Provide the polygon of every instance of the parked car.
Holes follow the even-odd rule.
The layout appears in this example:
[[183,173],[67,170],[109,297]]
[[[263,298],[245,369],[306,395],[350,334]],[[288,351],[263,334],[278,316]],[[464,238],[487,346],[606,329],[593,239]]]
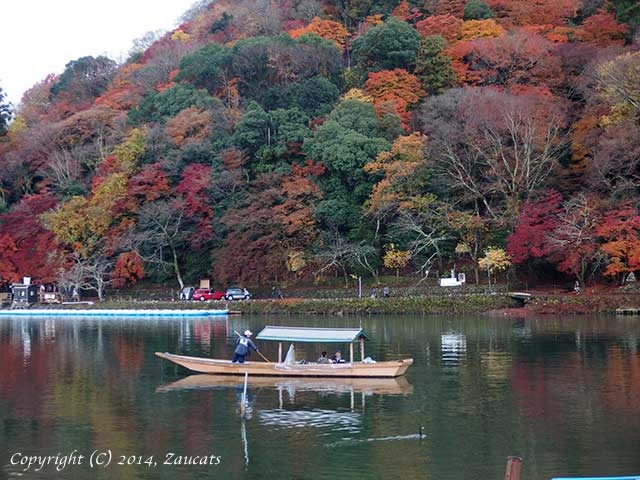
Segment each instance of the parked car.
[[180,300],[192,300],[195,291],[195,287],[189,286],[191,287],[185,287],[181,290],[180,295]]
[[226,293],[210,289],[202,288],[200,289],[196,289],[193,295],[193,300],[198,301],[220,300],[224,298]]
[[225,295],[226,300],[230,301],[235,300],[250,300],[251,296],[250,292],[244,288],[228,288]]

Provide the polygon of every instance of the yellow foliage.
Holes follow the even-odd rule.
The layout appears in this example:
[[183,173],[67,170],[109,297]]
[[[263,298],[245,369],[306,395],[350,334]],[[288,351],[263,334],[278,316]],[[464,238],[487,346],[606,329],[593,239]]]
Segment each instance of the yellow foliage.
[[465,242],[461,242],[456,245],[455,249],[455,253],[459,255],[461,255],[471,253],[471,248],[468,243]]
[[505,32],[504,28],[492,19],[488,19],[484,20],[470,20],[464,22],[461,28],[461,40],[471,40],[479,38],[497,38],[503,36]]
[[490,272],[491,273],[507,269],[511,264],[510,258],[502,248],[490,247],[484,252],[484,257],[479,260],[478,263],[479,267]]
[[180,29],[178,29],[172,33],[171,38],[171,39],[175,41],[179,41],[183,43],[187,43],[190,39],[190,35]]
[[27,126],[25,120],[19,113],[8,127],[8,135],[13,136],[19,137],[27,130]]
[[367,103],[373,103],[374,99],[370,96],[365,94],[361,89],[352,88],[341,97],[341,100],[356,100]]
[[628,118],[634,114],[636,115],[640,114],[640,52],[627,52],[610,61],[603,63],[597,67],[597,72],[599,87],[603,98],[613,103],[612,114],[608,120],[611,124],[624,117]]
[[95,228],[101,231],[101,233],[105,233],[113,218],[113,212],[115,204],[127,196],[127,177],[125,173],[119,172],[111,175],[94,188],[88,206],[89,223],[93,223]]
[[286,262],[288,270],[292,272],[299,272],[303,270],[307,264],[305,252],[301,251],[290,251],[287,256],[287,260]]
[[118,160],[118,164],[122,171],[130,175],[134,173],[138,165],[138,159],[145,153],[145,136],[143,131],[136,128],[131,133],[124,142],[114,148],[114,154]]
[[399,137],[395,140],[390,151],[382,151],[373,162],[365,165],[364,170],[370,173],[384,173],[384,178],[375,185],[369,199],[368,206],[369,212],[381,211],[391,205],[396,205],[400,208],[416,208],[421,198],[415,193],[421,191],[418,184],[420,180],[416,175],[420,167],[424,165],[426,161],[423,154],[423,149],[427,138],[417,132],[413,134]]
[[69,201],[62,203],[53,211],[43,214],[41,218],[46,227],[53,232],[59,242],[67,245],[84,256],[90,254],[103,240],[116,219],[116,205],[127,195],[127,176],[123,173],[114,173],[95,187],[89,199],[79,196],[72,197]]
[[383,257],[383,262],[385,267],[391,269],[396,269],[398,274],[399,269],[404,268],[409,262],[413,253],[409,250],[397,250],[394,243],[390,243],[392,244],[387,245],[385,249],[386,251]]

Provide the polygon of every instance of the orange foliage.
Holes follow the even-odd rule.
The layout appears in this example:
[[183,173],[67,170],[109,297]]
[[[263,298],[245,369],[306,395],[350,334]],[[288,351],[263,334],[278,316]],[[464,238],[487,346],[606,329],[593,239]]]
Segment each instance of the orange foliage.
[[407,0],[402,0],[396,8],[392,11],[391,15],[399,18],[404,21],[411,22],[415,21],[423,15],[417,8],[411,8]]
[[201,141],[205,139],[210,135],[213,122],[212,116],[210,112],[195,107],[191,107],[183,110],[167,122],[165,129],[166,133],[175,141],[176,145],[180,146],[186,142]]
[[364,87],[365,93],[374,99],[374,104],[380,114],[380,106],[385,103],[389,102],[393,102],[397,112],[400,116],[402,121],[403,127],[408,131],[408,107],[417,104],[426,94],[417,78],[403,69],[395,69],[393,70],[385,70],[378,72],[370,73]]
[[640,217],[635,207],[625,206],[606,213],[596,229],[596,234],[605,241],[600,248],[608,257],[610,262],[605,269],[605,275],[612,276],[625,275],[636,270],[640,269]]
[[391,15],[399,18],[403,20],[405,20],[408,15],[409,15],[410,7],[409,3],[405,0],[402,0],[394,9],[391,14]]
[[536,96],[542,100],[552,101],[558,99],[554,99],[554,95],[547,86],[515,84],[509,87],[508,90],[511,93],[515,95],[523,95]]
[[411,208],[412,200],[416,193],[415,182],[415,173],[424,162],[423,151],[427,138],[417,132],[410,135],[398,137],[394,142],[390,151],[384,151],[379,154],[374,161],[366,165],[364,169],[370,173],[383,173],[384,177],[374,187],[368,201],[368,212],[373,213],[383,211],[393,206],[397,206],[401,208]]
[[538,25],[548,24],[561,25],[575,16],[582,3],[582,0],[487,0],[487,2],[501,22],[507,26]]
[[576,29],[570,27],[547,24],[545,25],[526,25],[521,28],[523,30],[542,35],[549,41],[553,43],[567,43]]
[[337,22],[330,20],[323,20],[318,17],[314,17],[310,23],[306,27],[289,31],[290,36],[295,39],[307,34],[314,34],[320,37],[333,42],[343,52],[345,48],[345,44],[348,33],[344,26]]
[[548,86],[556,86],[562,81],[562,72],[559,59],[552,54],[553,44],[539,35],[518,28],[501,37],[493,39],[478,39],[466,42],[461,41],[446,49],[444,53],[452,59],[452,67],[460,83],[479,85],[499,85],[510,86],[518,84],[538,84]]
[[51,88],[58,80],[58,76],[54,74],[48,74],[42,81],[35,84],[23,94],[20,104],[20,117],[28,125],[33,125],[43,120],[54,121],[58,119],[50,115],[54,110],[50,101],[50,92]]
[[179,73],[179,69],[175,69],[170,72],[168,79],[168,81],[164,83],[162,83],[156,86],[156,90],[161,93],[169,88],[173,87],[175,84],[174,79],[177,75]]
[[142,260],[139,254],[135,251],[121,253],[116,262],[114,270],[112,274],[112,283],[116,288],[120,288],[127,284],[132,285],[144,277],[144,269]]
[[502,36],[506,33],[504,29],[492,19],[487,19],[485,20],[472,20],[464,22],[460,30],[460,35],[462,40],[471,40],[479,38],[497,38]]
[[470,71],[469,66],[465,61],[465,57],[471,52],[472,46],[472,42],[456,42],[456,43],[446,48],[442,53],[451,59],[451,68],[455,74],[459,84],[471,84],[480,81],[480,77],[474,74],[474,72]]
[[628,31],[628,27],[615,21],[614,14],[601,10],[596,14],[588,18],[576,32],[576,36],[579,40],[596,44],[604,47],[612,45],[620,45],[624,43],[624,38]]
[[99,97],[95,100],[95,104],[118,110],[127,110],[138,104],[139,97],[139,93],[132,85],[131,79],[133,75],[143,68],[142,64],[135,63],[125,65],[120,68],[106,91]]
[[417,23],[416,28],[423,37],[435,35],[441,35],[448,43],[453,43],[460,39],[461,29],[464,22],[460,19],[448,14],[444,15],[438,15],[429,17]]
[[592,156],[593,152],[592,146],[594,133],[599,129],[599,120],[597,116],[591,114],[587,114],[576,121],[573,125],[573,130],[571,136],[572,161],[583,164],[582,169],[585,169],[584,164],[586,159]]
[[308,160],[304,166],[294,165],[290,176],[284,177],[281,184],[281,190],[286,199],[283,203],[273,207],[274,216],[278,219],[287,235],[307,243],[312,243],[315,237],[315,219],[313,215],[313,205],[309,200],[319,197],[320,193],[316,183],[311,178],[324,174],[324,166]]
[[366,17],[365,20],[366,23],[372,26],[375,26],[380,24],[383,23],[383,15],[379,14],[374,14],[376,15],[371,15]]
[[425,9],[431,13],[437,15],[451,15],[462,18],[464,14],[464,7],[468,2],[468,0],[425,0]]
[[[214,96],[223,100],[226,106],[230,109],[238,109],[240,105],[240,100],[239,86],[240,80],[237,78],[232,78],[217,90],[214,92]],[[241,113],[238,117],[238,121],[241,115]]]

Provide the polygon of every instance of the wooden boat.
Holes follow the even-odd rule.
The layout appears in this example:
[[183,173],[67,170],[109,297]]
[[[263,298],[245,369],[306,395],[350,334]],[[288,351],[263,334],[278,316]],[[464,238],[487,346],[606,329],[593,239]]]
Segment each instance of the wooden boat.
[[[351,391],[368,395],[407,395],[413,393],[413,387],[404,376],[392,378],[307,378],[285,377],[257,377],[248,379],[251,388],[273,388],[277,390],[298,391],[309,391],[325,393],[350,393]],[[174,391],[241,387],[244,381],[243,377],[237,377],[226,375],[195,374],[157,388],[156,392],[163,393]]]
[[[156,352],[156,355],[193,371],[201,373],[227,375],[243,375],[247,373],[252,376],[309,377],[350,378],[355,377],[378,378],[391,378],[403,375],[414,362],[411,358],[398,360],[375,362],[365,362],[364,341],[368,338],[362,328],[342,328],[338,329],[297,327],[281,327],[267,326],[257,335],[256,340],[278,341],[278,362],[257,362],[233,363],[229,360],[184,356],[167,353]],[[349,363],[330,364],[308,363],[286,363],[282,361],[282,342],[348,343],[350,347]],[[361,361],[354,361],[354,342],[360,342]]]

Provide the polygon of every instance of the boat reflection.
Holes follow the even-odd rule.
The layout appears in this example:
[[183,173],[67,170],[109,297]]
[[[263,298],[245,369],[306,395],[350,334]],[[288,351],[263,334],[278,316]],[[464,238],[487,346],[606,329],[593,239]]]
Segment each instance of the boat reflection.
[[300,410],[272,409],[270,410],[264,410],[259,412],[259,420],[262,425],[273,427],[277,429],[304,428],[314,427],[317,428],[327,428],[333,431],[350,432],[356,433],[360,431],[362,420],[362,413],[322,409]]
[[[413,387],[404,376],[393,378],[314,378],[284,377],[253,377],[249,376],[249,387],[258,388],[273,388],[280,391],[284,390],[290,393],[297,391],[311,391],[321,393],[360,393],[364,395],[407,395],[413,393]],[[220,375],[197,374],[186,377],[172,383],[158,387],[155,392],[166,392],[193,389],[211,389],[225,387],[237,387],[243,384],[244,379],[240,377]]]

